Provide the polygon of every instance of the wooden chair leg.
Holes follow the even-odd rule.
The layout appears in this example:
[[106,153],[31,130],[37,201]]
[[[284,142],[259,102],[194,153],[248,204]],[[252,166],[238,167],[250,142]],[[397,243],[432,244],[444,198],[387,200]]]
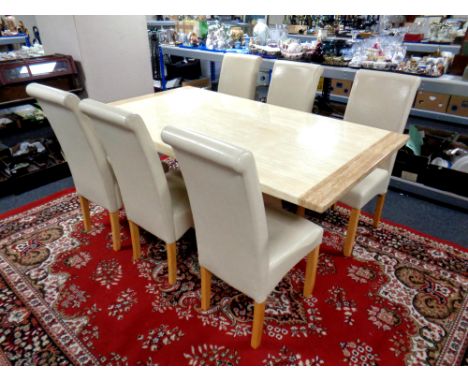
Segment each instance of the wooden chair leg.
[[211,282],[212,274],[206,268],[202,267],[200,267],[201,279],[201,309],[204,311],[208,310],[210,306],[211,288]]
[[297,212],[296,212],[298,216],[305,217],[305,208],[301,206],[298,206],[297,208]]
[[383,208],[385,201],[386,194],[380,194],[382,195],[378,195],[374,216],[373,223],[374,228],[377,228],[380,222],[381,217]]
[[260,346],[262,337],[264,318],[265,302],[263,303],[254,303],[254,316],[252,330],[251,343],[251,348],[256,349]]
[[314,288],[316,276],[317,266],[319,258],[320,245],[318,245],[313,251],[308,254],[307,259],[306,271],[305,276],[303,293],[304,297],[309,297],[312,293]]
[[91,229],[91,223],[90,214],[89,201],[85,198],[81,196],[79,196],[79,200],[83,217],[83,221],[84,229],[85,232],[89,232]]
[[121,247],[120,230],[119,211],[111,212],[109,210],[109,217],[111,226],[112,234],[113,250],[115,251],[119,251]]
[[360,209],[357,209],[353,208],[351,214],[348,225],[347,232],[344,244],[344,248],[343,251],[345,256],[351,256],[355,240],[355,237],[358,225],[360,213]]
[[168,266],[168,280],[170,285],[171,285],[175,284],[176,280],[177,272],[176,251],[176,242],[172,243],[169,243],[171,244],[166,243],[167,258]]
[[132,244],[133,254],[133,262],[135,262],[140,258],[141,254],[140,236],[139,231],[139,226],[133,222],[129,220],[128,220],[130,231]]

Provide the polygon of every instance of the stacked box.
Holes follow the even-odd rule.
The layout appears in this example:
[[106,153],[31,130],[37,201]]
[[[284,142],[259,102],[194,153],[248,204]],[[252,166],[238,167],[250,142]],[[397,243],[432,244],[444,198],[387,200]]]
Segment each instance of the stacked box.
[[430,92],[422,91],[418,91],[415,101],[414,106],[417,109],[427,110],[432,111],[444,113],[446,112],[450,97],[449,95],[445,94]]
[[450,99],[447,110],[447,113],[456,115],[464,117],[468,117],[468,97],[460,96],[451,96]]
[[331,82],[331,88],[330,90],[331,94],[336,95],[345,96],[349,96],[352,86],[352,81],[348,80],[344,80],[332,79]]

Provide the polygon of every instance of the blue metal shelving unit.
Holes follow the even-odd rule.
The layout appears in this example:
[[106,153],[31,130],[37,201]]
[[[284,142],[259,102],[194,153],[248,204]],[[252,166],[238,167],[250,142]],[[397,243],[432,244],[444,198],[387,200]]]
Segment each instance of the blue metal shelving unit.
[[0,46],[5,45],[23,44],[27,46],[31,46],[29,36],[26,34],[17,34],[19,35],[11,36],[1,36],[0,39]]

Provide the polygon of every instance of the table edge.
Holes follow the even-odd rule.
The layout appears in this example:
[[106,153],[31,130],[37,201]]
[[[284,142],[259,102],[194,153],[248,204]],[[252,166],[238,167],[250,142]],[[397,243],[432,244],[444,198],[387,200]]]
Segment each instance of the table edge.
[[[394,153],[406,143],[409,138],[408,135],[393,132],[389,132],[371,147],[361,153],[331,174],[302,195],[298,201],[299,205],[320,213],[325,211],[333,204],[339,200],[339,198],[345,194],[361,180],[371,172],[381,162]],[[355,173],[356,166],[355,165],[356,162],[365,162],[367,168],[364,174],[360,178],[351,177],[351,181],[349,177],[337,176],[341,173]],[[333,193],[327,192],[317,198],[317,194],[323,193],[323,190],[332,187],[338,183],[341,185],[346,184],[346,186],[339,196]],[[309,201],[310,195],[314,195],[314,203]],[[376,151],[376,154],[370,154],[369,151]]]

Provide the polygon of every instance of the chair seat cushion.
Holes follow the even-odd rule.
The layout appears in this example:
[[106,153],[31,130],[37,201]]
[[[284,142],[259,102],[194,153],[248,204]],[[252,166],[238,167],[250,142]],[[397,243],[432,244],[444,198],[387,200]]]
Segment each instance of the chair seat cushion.
[[193,227],[193,220],[189,200],[183,179],[181,175],[180,171],[169,171],[166,175],[168,186],[171,196],[173,214],[174,220],[175,236],[177,241],[192,225]]
[[360,209],[374,197],[380,194],[383,194],[387,192],[388,184],[390,175],[387,170],[376,168],[368,175],[356,185],[345,195],[340,200],[340,201],[354,208]]
[[317,246],[321,243],[323,233],[323,229],[319,226],[301,217],[280,209],[266,207],[266,214],[269,239],[268,243],[269,265],[269,273],[268,284],[265,289],[266,297],[269,293],[287,273],[292,267],[296,264]]

